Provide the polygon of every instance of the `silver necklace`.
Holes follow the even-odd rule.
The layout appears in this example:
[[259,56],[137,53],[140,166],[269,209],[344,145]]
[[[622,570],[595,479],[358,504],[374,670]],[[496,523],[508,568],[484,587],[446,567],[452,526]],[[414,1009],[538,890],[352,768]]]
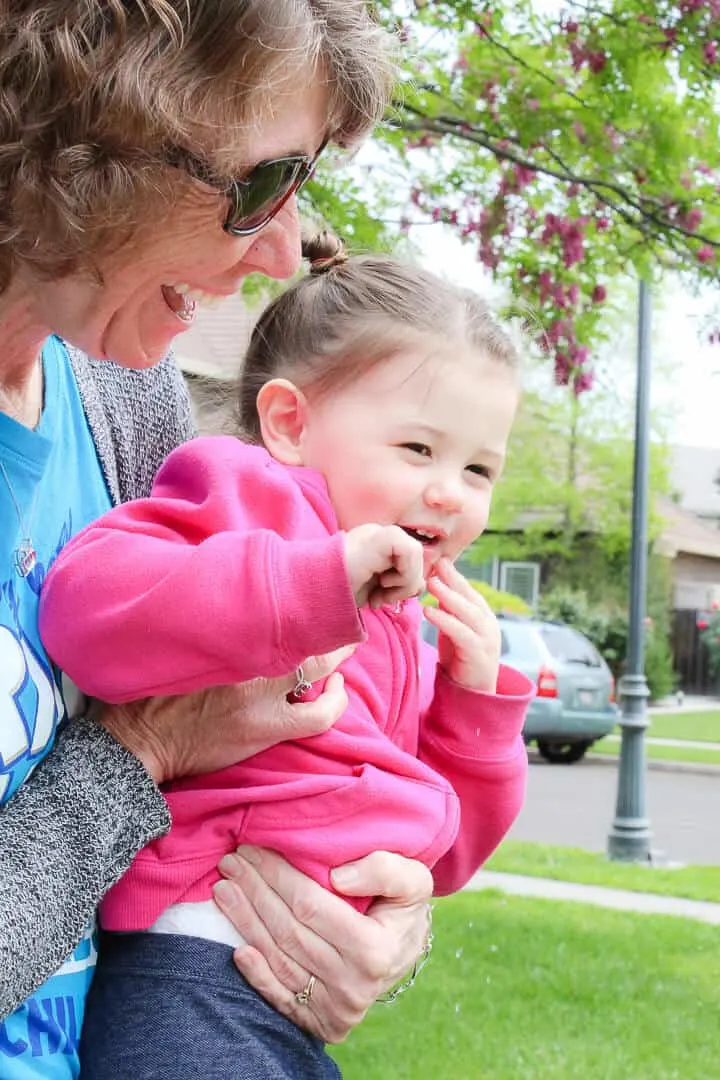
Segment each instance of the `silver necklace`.
[[27,522],[22,512],[4,464],[0,460],[0,469],[12,500],[18,521],[20,535],[20,539],[13,552],[14,565],[17,574],[22,578],[26,578],[33,570],[37,562],[37,552],[31,536],[31,530],[34,517],[40,483],[36,486]]

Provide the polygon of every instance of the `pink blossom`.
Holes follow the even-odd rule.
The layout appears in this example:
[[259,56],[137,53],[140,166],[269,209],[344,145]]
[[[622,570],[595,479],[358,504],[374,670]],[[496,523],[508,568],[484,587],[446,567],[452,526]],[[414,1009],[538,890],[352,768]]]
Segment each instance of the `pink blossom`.
[[590,52],[588,55],[588,60],[590,68],[593,74],[598,74],[603,71],[606,66],[607,60],[607,54],[602,50],[596,50]]
[[599,304],[605,302],[607,295],[607,291],[605,285],[599,284],[595,286],[591,295],[591,299],[594,304]]
[[716,257],[714,249],[708,245],[705,245],[698,250],[696,254],[697,261],[703,264],[714,263]]
[[573,381],[573,392],[577,398],[583,393],[592,389],[594,382],[594,375],[592,371],[582,371],[574,376]]
[[713,65],[717,62],[718,56],[718,44],[714,41],[706,43],[703,49],[703,55],[705,60],[709,65]]

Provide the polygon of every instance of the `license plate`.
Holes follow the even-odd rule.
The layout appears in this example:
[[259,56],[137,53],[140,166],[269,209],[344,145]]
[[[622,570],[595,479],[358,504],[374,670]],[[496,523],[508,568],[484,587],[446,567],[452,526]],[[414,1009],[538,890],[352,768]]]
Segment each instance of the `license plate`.
[[596,700],[595,690],[579,690],[577,693],[577,699],[578,705],[586,707],[594,705]]

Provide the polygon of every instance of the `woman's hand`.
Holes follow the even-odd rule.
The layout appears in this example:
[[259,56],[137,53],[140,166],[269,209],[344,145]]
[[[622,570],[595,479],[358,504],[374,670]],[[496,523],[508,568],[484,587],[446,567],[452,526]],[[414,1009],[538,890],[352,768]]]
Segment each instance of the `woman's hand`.
[[179,777],[213,771],[245,759],[282,741],[307,737],[321,733],[333,725],[348,705],[342,675],[334,670],[354,651],[353,645],[319,657],[313,657],[303,663],[304,677],[311,682],[328,678],[322,694],[314,701],[287,701],[288,696],[297,684],[297,674],[275,679],[256,679],[240,684],[212,688],[189,695],[151,698],[116,706],[94,703],[90,714],[117,740],[140,760],[157,784]]
[[[377,852],[332,872],[334,888],[350,896],[379,896],[365,916],[292,867],[275,852],[242,846],[235,854],[224,857],[218,867],[226,879],[215,886],[216,902],[249,944],[235,951],[235,963],[243,975],[269,1003],[304,1029],[327,1042],[338,1043],[362,1020],[370,1006],[411,968],[424,947],[429,931],[429,901],[432,891],[432,876],[424,865],[395,854]],[[311,975],[316,976],[311,999],[302,1005],[295,996],[307,986]]]

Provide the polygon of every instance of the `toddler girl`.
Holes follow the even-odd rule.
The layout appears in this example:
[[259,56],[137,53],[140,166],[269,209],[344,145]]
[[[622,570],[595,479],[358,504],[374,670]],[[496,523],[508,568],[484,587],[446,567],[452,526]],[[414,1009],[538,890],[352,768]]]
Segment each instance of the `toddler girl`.
[[[326,234],[310,245],[311,273],[270,305],[255,328],[240,380],[241,437],[197,438],[172,453],[158,473],[150,498],[115,508],[66,545],[50,572],[42,599],[41,628],[49,654],[86,694],[119,703],[153,695],[180,694],[298,668],[297,694],[310,698],[321,689],[306,684],[301,666],[308,656],[356,645],[342,665],[349,705],[342,719],[323,735],[275,747],[221,772],[171,783],[165,791],[174,822],[170,834],[146,848],[101,906],[104,935],[83,1033],[83,1080],[314,1077],[339,1075],[322,1045],[277,1013],[240,980],[230,958],[240,939],[212,900],[219,858],[243,843],[274,848],[329,889],[329,869],[380,848],[422,860],[432,869],[437,895],[460,889],[501,840],[521,806],[527,762],[520,731],[533,687],[523,675],[499,664],[500,632],[489,607],[452,564],[486,527],[493,488],[501,472],[519,394],[516,350],[479,298],[426,272],[385,257],[347,257]],[[439,653],[420,643],[421,607],[416,597],[425,587],[438,601],[425,614],[439,631]],[[310,971],[297,970],[297,1010],[326,992]]]

